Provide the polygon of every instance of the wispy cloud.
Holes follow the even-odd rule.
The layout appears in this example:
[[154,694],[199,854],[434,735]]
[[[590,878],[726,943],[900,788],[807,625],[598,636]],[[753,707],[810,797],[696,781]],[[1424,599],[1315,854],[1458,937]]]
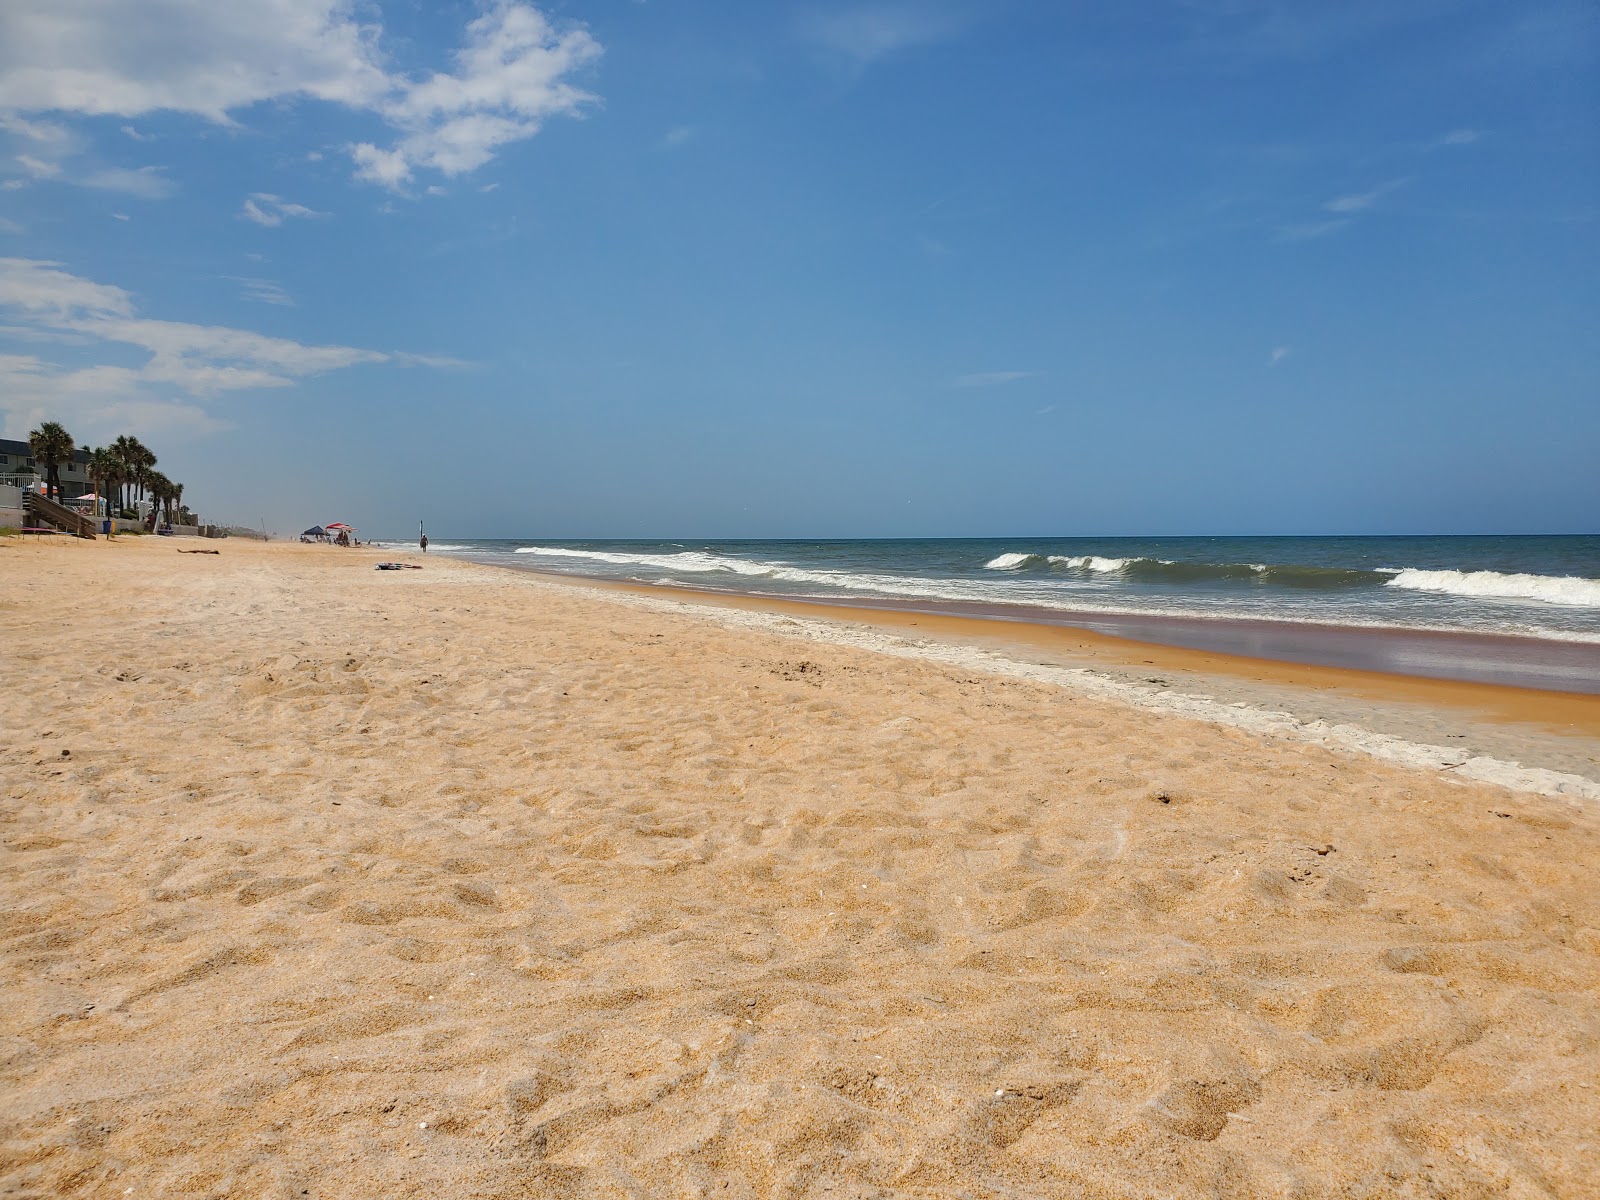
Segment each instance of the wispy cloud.
[[1431,148],[1457,147],[1470,145],[1482,139],[1483,133],[1477,130],[1468,128],[1462,128],[1447,132],[1436,139],[1431,144]]
[[960,375],[951,381],[951,386],[958,388],[983,388],[997,386],[1032,378],[1039,377],[1040,371],[1006,370],[1002,371],[980,372]]
[[1407,185],[1411,181],[1409,177],[1388,181],[1364,192],[1347,194],[1335,197],[1325,202],[1322,206],[1325,211],[1337,213],[1352,213],[1364,211],[1372,207],[1385,196]]
[[300,204],[285,201],[277,195],[266,193],[252,193],[244,202],[239,216],[266,227],[275,228],[282,225],[285,220],[296,218],[317,218],[329,215]]
[[1268,358],[1268,365],[1274,367],[1278,365],[1288,358],[1292,352],[1291,346],[1279,346],[1273,348],[1270,352]]
[[670,150],[678,148],[693,140],[696,134],[695,128],[690,125],[678,125],[669,129],[659,140],[656,145],[657,150]]
[[85,139],[60,121],[28,120],[13,113],[0,113],[0,127],[29,149],[14,154],[14,161],[34,180],[119,192],[147,199],[160,199],[172,194],[175,185],[161,174],[162,168],[155,166],[136,168],[91,166],[84,162]]
[[81,186],[102,190],[119,192],[145,199],[162,199],[174,193],[175,185],[161,173],[162,168],[150,166],[136,169],[120,168],[108,168],[89,172],[71,180]]
[[14,159],[27,173],[37,179],[51,179],[60,175],[62,171],[61,163],[43,159],[27,154],[17,154]]
[[1287,226],[1279,229],[1273,240],[1285,242],[1294,242],[1314,240],[1340,233],[1351,225],[1351,221],[1348,217],[1317,222]]
[[[10,355],[0,365],[0,411],[9,433],[42,419],[63,419],[87,425],[86,433],[99,436],[136,415],[145,422],[173,422],[193,428],[219,427],[203,403],[228,392],[291,387],[302,378],[355,366],[387,363],[404,367],[456,365],[455,360],[334,345],[310,345],[240,329],[141,317],[130,292],[74,275],[55,262],[0,257],[0,311],[38,341],[74,341],[85,347],[70,366],[31,355]],[[239,279],[265,303],[281,303],[289,298],[270,281]],[[126,366],[128,346],[145,354],[142,364]],[[100,346],[109,361],[83,364]]]
[[802,33],[808,40],[859,68],[902,51],[947,40],[960,32],[967,22],[955,9],[940,5],[884,2],[854,5],[827,12],[812,12],[802,21]]
[[248,277],[229,276],[228,278],[241,285],[241,298],[246,300],[280,306],[293,307],[295,302],[283,287],[274,281]]

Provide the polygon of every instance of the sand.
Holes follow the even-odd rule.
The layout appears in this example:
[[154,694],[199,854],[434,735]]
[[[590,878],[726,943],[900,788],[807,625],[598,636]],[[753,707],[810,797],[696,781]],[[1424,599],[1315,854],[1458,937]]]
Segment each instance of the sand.
[[769,1196],[1175,1197],[1236,1196],[1578,1197],[1600,1195],[1600,824],[1593,801],[1537,795],[1136,707],[1043,682],[745,628],[430,558],[422,571],[377,573],[365,552],[225,541],[220,557],[178,555],[169,540],[0,545],[3,666],[0,1196],[324,1197]]

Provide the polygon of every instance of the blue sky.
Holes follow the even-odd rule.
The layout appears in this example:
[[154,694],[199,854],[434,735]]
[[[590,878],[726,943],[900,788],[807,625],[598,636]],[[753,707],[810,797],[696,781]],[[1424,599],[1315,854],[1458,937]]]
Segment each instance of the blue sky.
[[1588,532],[1600,528],[1600,16],[1587,0],[1518,2],[1214,0],[778,3],[599,0],[558,4],[340,4],[322,0],[10,0],[0,11],[0,416],[8,437],[53,417],[88,444],[137,433],[205,516],[289,530],[334,518],[398,536],[424,517],[440,536],[813,536],[1308,532]]

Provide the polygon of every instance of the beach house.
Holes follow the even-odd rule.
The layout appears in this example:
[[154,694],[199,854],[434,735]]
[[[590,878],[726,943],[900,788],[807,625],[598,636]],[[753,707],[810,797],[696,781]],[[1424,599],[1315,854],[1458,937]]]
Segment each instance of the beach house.
[[[34,476],[41,480],[47,475],[43,462],[37,462],[28,442],[9,439],[0,439],[0,484],[26,487]],[[71,460],[60,463],[59,476],[62,498],[69,499],[84,495],[94,489],[88,472],[89,454],[83,447],[75,448]]]

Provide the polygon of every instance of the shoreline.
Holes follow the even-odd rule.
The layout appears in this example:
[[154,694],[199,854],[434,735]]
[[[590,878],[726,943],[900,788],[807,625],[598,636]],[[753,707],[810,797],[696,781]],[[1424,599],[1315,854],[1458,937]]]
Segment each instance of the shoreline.
[[1316,690],[1338,689],[1375,699],[1424,703],[1472,711],[1499,722],[1535,724],[1556,731],[1600,737],[1600,695],[1512,684],[1442,678],[1271,658],[1171,644],[1059,622],[1035,621],[924,610],[908,604],[786,597],[626,581],[441,555],[454,561],[535,576],[544,581],[625,592],[645,597],[676,596],[712,606],[816,616],[901,630],[916,627],[922,636],[936,633],[981,643],[1013,646],[1060,655],[1063,660],[1120,666],[1153,666],[1166,671],[1192,675],[1218,675]]
[[572,571],[554,571],[447,550],[439,556],[539,575],[660,591],[829,608],[894,612],[1013,625],[1059,627],[1153,646],[1212,653],[1238,658],[1410,678],[1502,686],[1534,691],[1600,696],[1600,642],[1532,635],[1227,616],[1210,617],[1130,611],[1056,609],[1033,605],[871,596],[838,597],[703,587],[682,583],[651,583]]
[[[898,655],[925,658],[1054,683],[1146,710],[1162,711],[1270,736],[1285,736],[1428,770],[1449,771],[1523,791],[1600,799],[1600,696],[1460,681],[1448,681],[1268,660],[1164,646],[1065,626],[998,621],[875,607],[868,608],[625,582],[442,556],[468,567],[505,570],[548,586],[617,593],[648,605],[745,614],[772,632],[789,632]],[[852,634],[860,629],[875,631],[864,639]],[[773,624],[775,618],[794,628],[788,631]]]

